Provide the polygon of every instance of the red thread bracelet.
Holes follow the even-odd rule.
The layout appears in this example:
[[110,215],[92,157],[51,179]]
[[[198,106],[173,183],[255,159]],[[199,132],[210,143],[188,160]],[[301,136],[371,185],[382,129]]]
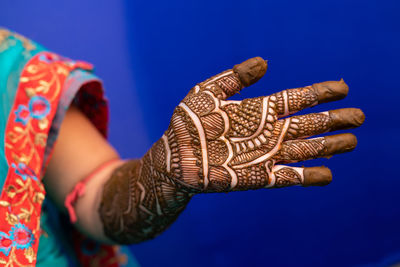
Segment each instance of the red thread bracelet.
[[77,183],[74,188],[66,197],[64,204],[68,211],[70,218],[71,223],[76,223],[77,219],[76,213],[74,207],[76,200],[83,195],[84,195],[86,188],[86,183],[91,179],[98,173],[113,163],[117,161],[120,161],[119,157],[118,159],[113,159],[102,164],[97,168],[89,175],[88,176]]

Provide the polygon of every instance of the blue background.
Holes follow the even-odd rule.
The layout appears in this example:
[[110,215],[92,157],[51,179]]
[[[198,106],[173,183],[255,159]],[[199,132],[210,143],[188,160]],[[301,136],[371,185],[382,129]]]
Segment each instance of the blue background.
[[104,80],[111,107],[110,141],[124,157],[139,157],[159,138],[167,127],[173,109],[194,84],[253,56],[261,56],[269,60],[269,69],[264,79],[241,93],[240,98],[267,95],[281,89],[307,85],[316,82],[343,78],[351,86],[348,99],[310,109],[316,111],[345,107],[361,107],[366,114],[366,122],[361,128],[351,131],[358,136],[359,145],[353,153],[337,156],[329,160],[319,160],[303,163],[308,166],[326,164],[333,170],[334,178],[332,184],[323,188],[293,188],[196,196],[176,222],[159,238],[131,247],[142,266],[365,266],[386,266],[400,258],[400,211],[398,158],[400,147],[397,136],[400,129],[398,111],[400,92],[397,79],[399,71],[400,24],[398,17],[400,2],[396,0],[346,0],[214,1],[208,0],[196,1],[182,0],[160,1],[106,1],[102,0],[84,1],[33,1],[3,0],[0,7],[0,24],[21,33],[54,51],[72,58],[86,60],[95,64],[99,76]]

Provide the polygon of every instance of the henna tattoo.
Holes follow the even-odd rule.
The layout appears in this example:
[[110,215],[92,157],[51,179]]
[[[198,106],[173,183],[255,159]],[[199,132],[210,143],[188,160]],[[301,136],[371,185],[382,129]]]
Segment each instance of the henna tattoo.
[[242,89],[242,86],[239,79],[238,79],[236,74],[231,70],[226,70],[228,71],[223,72],[216,76],[210,78],[203,82],[198,85],[198,87],[213,92],[215,96],[219,99],[224,99],[233,95]]
[[239,181],[237,186],[233,189],[236,190],[242,190],[257,189],[262,188],[269,184],[269,171],[266,169],[269,168],[269,165],[264,163],[260,163],[254,165],[237,170],[238,178]]
[[292,114],[305,108],[313,106],[318,103],[318,96],[316,90],[311,86],[301,88],[291,89],[286,90],[273,94],[278,99],[277,104],[277,111],[280,116],[286,116]]
[[365,117],[361,110],[352,108],[347,108],[345,109],[332,110],[328,112],[316,113],[292,117],[286,140],[308,137],[309,136],[325,133],[330,131],[346,129],[357,127],[361,125],[364,121]]
[[261,103],[263,99],[260,98],[251,99],[243,100],[240,105],[236,104],[229,104],[220,108],[227,113],[230,120],[230,128],[227,137],[247,137],[251,135],[260,127],[261,115],[263,111]]
[[221,136],[224,130],[224,120],[221,114],[216,113],[212,113],[210,114],[202,117],[201,120],[203,126],[205,131],[206,136],[208,140],[214,140],[220,136]]
[[284,142],[281,148],[278,153],[273,157],[278,159],[282,162],[287,162],[287,163],[300,161],[304,160],[311,159],[327,155],[327,150],[325,138],[321,137],[322,138],[315,138],[311,140],[300,140],[290,141]]
[[214,109],[214,102],[211,96],[205,93],[200,93],[196,95],[191,94],[187,96],[183,101],[192,111],[201,116],[208,114],[208,113]]
[[125,244],[139,242],[156,236],[170,225],[183,209],[193,194],[204,192],[222,192],[299,185],[323,185],[329,183],[332,177],[328,168],[298,168],[275,164],[279,162],[294,162],[349,151],[355,147],[356,141],[354,136],[345,135],[305,140],[290,140],[322,133],[332,130],[360,126],[364,119],[363,114],[360,110],[352,109],[340,110],[279,119],[305,108],[324,102],[344,98],[348,89],[344,82],[327,82],[305,87],[286,90],[266,97],[259,97],[237,101],[230,101],[226,99],[260,79],[266,71],[266,62],[260,58],[254,58],[236,66],[193,87],[188,94],[174,111],[169,127],[162,137],[140,161],[131,161],[116,170],[104,189],[100,212],[106,235],[117,242]]
[[102,199],[99,211],[104,227],[104,231],[107,236],[113,240],[121,244],[129,244],[136,243],[153,238],[166,229],[178,216],[190,199],[190,194],[180,189],[183,187],[165,174],[165,143],[158,141],[149,152],[145,155],[141,161],[129,161],[115,171],[110,179],[104,187]]
[[[277,121],[277,96],[261,97],[239,101],[228,101],[221,99],[221,95],[227,96],[232,88],[238,90],[242,86],[237,74],[231,71],[227,71],[210,79],[203,83],[196,86],[179,106],[186,115],[181,114],[186,124],[191,124],[187,131],[193,127],[197,130],[192,137],[199,141],[191,142],[198,147],[192,147],[192,153],[198,158],[199,162],[194,168],[193,164],[189,169],[193,171],[184,175],[182,179],[185,184],[189,184],[199,191],[208,192],[215,192],[227,187],[227,183],[230,182],[229,189],[234,190],[245,190],[251,188],[260,188],[268,185],[269,181],[266,165],[270,165],[270,160],[276,154],[289,126],[289,121]],[[187,167],[181,165],[183,172]],[[188,141],[184,138],[179,143]],[[189,147],[184,153],[190,152]],[[188,154],[182,157],[187,159]],[[212,98],[213,104],[209,103]],[[186,133],[187,138],[190,133]],[[257,171],[251,169],[257,168]]]
[[177,107],[171,121],[171,125],[167,133],[167,135],[171,135],[168,132],[173,132],[173,135],[176,139],[171,143],[171,147],[174,146],[171,162],[171,166],[173,169],[174,173],[179,173],[179,176],[174,176],[180,181],[188,185],[192,185],[204,182],[199,176],[202,165],[208,166],[207,161],[208,160],[202,161],[204,152],[200,137],[197,130],[189,116],[181,107]]
[[329,114],[321,113],[317,113],[313,114],[309,114],[301,116],[295,116],[291,118],[291,121],[286,140],[293,139],[315,135],[327,132],[332,126],[332,121]]
[[317,104],[318,102],[317,95],[313,88],[310,86],[306,86],[308,87],[300,88],[297,90],[288,90],[289,108],[289,113],[292,114],[305,108],[313,106]]
[[275,187],[283,187],[287,186],[298,185],[303,183],[302,175],[297,171],[293,168],[287,167],[285,167],[280,169],[274,173],[275,177]]

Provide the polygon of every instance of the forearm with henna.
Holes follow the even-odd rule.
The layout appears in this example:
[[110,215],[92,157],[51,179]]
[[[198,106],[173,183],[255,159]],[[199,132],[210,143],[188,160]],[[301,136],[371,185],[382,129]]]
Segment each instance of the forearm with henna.
[[298,111],[322,103],[342,99],[347,95],[348,87],[343,81],[324,82],[305,87],[285,90],[268,96],[235,101],[226,99],[257,81],[266,73],[267,63],[262,58],[253,58],[238,65],[195,86],[174,111],[169,128],[140,161],[129,161],[116,170],[105,186],[99,211],[106,236],[121,244],[137,243],[154,237],[167,228],[177,217],[195,193],[224,192],[265,188],[276,188],[293,185],[327,185],[332,179],[330,170],[325,167],[315,167],[309,168],[280,165],[276,163],[291,163],[321,157],[329,157],[335,154],[350,151],[355,148],[357,141],[354,135],[348,133],[308,139],[307,137],[341,129],[346,129],[360,126],[364,120],[364,115],[361,110],[349,108],[289,117]]
[[99,212],[104,227],[104,231],[107,237],[120,244],[127,244],[138,243],[155,237],[167,228],[176,218],[190,200],[191,194],[186,190],[172,177],[166,171],[166,154],[165,147],[162,140],[158,140],[141,160],[130,160],[114,171],[111,178],[104,187],[102,199]]

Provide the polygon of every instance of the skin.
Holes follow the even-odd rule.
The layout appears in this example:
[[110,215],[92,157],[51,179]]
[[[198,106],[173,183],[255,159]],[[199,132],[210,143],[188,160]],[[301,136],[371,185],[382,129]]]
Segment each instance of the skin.
[[[264,97],[233,101],[227,99],[258,80],[266,73],[267,65],[262,58],[253,58],[238,65],[195,86],[174,111],[169,127],[160,140],[155,143],[142,159],[116,163],[99,173],[90,182],[90,192],[77,201],[78,227],[91,236],[99,240],[127,244],[140,242],[154,237],[166,229],[177,217],[194,194],[214,192],[223,192],[267,188],[276,188],[293,185],[318,186],[329,184],[332,179],[332,172],[326,167],[303,168],[288,166],[283,164],[323,157],[330,157],[335,154],[351,151],[357,144],[356,137],[349,133],[316,138],[306,138],[328,132],[357,127],[363,123],[365,116],[360,109],[348,108],[296,116],[290,116],[301,110],[318,104],[342,99],[348,94],[348,87],[343,80],[319,83],[304,87],[286,90]],[[75,184],[104,162],[117,157],[115,150],[102,138],[78,110],[73,107],[67,112],[45,182],[50,195],[61,206],[66,195]],[[65,166],[72,166],[66,172]]]
[[[68,110],[61,126],[57,142],[54,148],[53,154],[43,181],[48,195],[62,211],[66,212],[64,205],[64,201],[66,197],[73,189],[77,183],[89,175],[99,166],[108,161],[120,158],[115,150],[77,107],[71,106]],[[110,242],[103,234],[103,228],[97,211],[103,185],[110,176],[113,170],[124,162],[122,161],[116,162],[102,170],[91,179],[86,186],[87,189],[84,195],[79,198],[75,205],[77,220],[76,226],[81,230],[93,238],[105,242]]]

